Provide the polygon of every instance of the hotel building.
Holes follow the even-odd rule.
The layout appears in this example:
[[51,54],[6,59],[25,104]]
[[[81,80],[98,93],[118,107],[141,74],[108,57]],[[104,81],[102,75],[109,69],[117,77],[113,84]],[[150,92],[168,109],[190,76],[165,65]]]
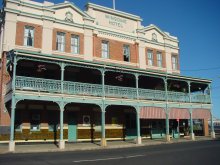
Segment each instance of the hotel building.
[[[138,16],[91,3],[86,4],[84,12],[73,3],[67,1],[57,4],[45,1],[41,3],[29,0],[4,0],[0,15],[1,19],[0,29],[1,77],[0,141],[9,141],[9,151],[15,151],[15,143],[21,142],[58,141],[60,149],[65,149],[65,142],[90,141],[100,141],[101,146],[106,146],[108,140],[120,140],[135,139],[137,144],[141,144],[144,138],[164,138],[168,141],[172,138],[178,138],[189,135],[192,140],[198,135],[215,137],[212,121],[210,132],[208,128],[208,119],[212,120],[211,85],[211,80],[184,76],[180,75],[180,59],[178,38],[173,36],[154,25],[142,26],[142,19]],[[202,124],[201,129],[195,128],[195,119]]]

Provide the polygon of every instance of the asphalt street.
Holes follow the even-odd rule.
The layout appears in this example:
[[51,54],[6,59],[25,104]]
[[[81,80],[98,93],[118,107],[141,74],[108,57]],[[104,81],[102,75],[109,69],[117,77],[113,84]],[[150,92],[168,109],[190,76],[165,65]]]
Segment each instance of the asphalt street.
[[212,140],[208,141],[188,142],[148,146],[131,148],[115,149],[105,149],[85,151],[69,152],[62,152],[40,153],[16,154],[4,154],[0,155],[0,165],[57,165],[55,164],[64,165],[127,165],[177,165],[216,165],[220,165],[220,140]]

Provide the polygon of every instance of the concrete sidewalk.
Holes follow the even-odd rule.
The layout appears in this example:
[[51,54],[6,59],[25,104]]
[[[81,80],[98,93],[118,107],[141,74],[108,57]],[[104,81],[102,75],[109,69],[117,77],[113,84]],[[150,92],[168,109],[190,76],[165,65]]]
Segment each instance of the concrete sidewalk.
[[[52,143],[16,143],[15,150],[13,153],[24,153],[43,152],[52,152],[71,151],[90,150],[101,149],[126,148],[130,147],[147,146],[151,145],[168,144],[184,142],[188,142],[192,141],[188,138],[182,138],[178,139],[171,139],[171,141],[166,143],[165,139],[152,139],[154,140],[148,139],[143,139],[141,145],[135,144],[135,140],[119,141],[107,141],[107,145],[106,147],[102,147],[100,146],[100,142],[93,142],[95,143],[87,142],[67,143],[65,144],[65,148],[64,150],[60,150],[56,144]],[[10,153],[8,150],[8,143],[3,143],[5,144],[0,144],[0,154]],[[213,140],[209,137],[196,137],[195,141],[208,140]]]

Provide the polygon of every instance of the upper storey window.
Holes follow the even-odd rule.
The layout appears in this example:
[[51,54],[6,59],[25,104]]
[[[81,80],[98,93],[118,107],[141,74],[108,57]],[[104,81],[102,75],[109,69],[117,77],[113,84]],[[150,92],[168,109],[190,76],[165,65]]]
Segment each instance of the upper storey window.
[[29,26],[25,26],[24,37],[24,46],[34,46],[34,27]]
[[148,60],[148,64],[149,66],[153,66],[153,51],[152,50],[148,50],[147,53]]
[[75,54],[79,54],[79,36],[77,35],[72,35],[71,38],[71,52]]
[[102,41],[102,58],[109,58],[109,42],[107,41]]
[[56,43],[56,50],[63,52],[65,51],[65,33],[61,32],[57,32]]
[[176,55],[172,55],[172,68],[173,70],[177,70],[178,68],[178,63],[177,56]]
[[157,52],[157,65],[158,67],[162,67],[162,56],[161,52]]
[[123,48],[123,53],[124,61],[130,62],[130,46],[128,45],[124,45]]

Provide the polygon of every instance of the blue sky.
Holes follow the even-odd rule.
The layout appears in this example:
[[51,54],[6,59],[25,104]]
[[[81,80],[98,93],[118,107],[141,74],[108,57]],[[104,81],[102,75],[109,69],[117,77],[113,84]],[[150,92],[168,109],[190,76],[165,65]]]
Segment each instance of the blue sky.
[[[199,77],[211,79],[213,80],[212,88],[213,112],[216,117],[220,118],[220,44],[220,1],[218,0],[144,0],[116,0],[116,9],[126,12],[138,15],[143,19],[142,25],[146,26],[150,24],[154,24],[163,30],[168,32],[172,35],[177,36],[180,42],[180,61],[181,75]],[[88,2],[96,3],[97,4],[108,7],[112,7],[112,0],[72,0],[73,3],[82,9],[84,9],[84,5]],[[54,3],[61,3],[61,0],[55,0]],[[43,0],[37,0],[41,2]]]

